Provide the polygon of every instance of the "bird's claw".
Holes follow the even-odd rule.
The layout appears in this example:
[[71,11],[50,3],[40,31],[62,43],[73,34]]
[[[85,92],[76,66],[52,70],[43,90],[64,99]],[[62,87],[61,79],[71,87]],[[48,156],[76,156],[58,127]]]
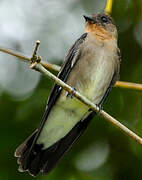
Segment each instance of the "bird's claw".
[[98,114],[100,115],[103,108],[102,109],[102,104],[96,104],[96,105],[99,109]]
[[[101,113],[102,108],[103,109],[101,104],[96,104],[97,108],[99,108],[98,114],[100,115]],[[90,109],[89,107],[88,111],[92,111],[91,107]]]
[[[74,98],[74,94],[73,93],[69,93],[68,92],[67,97]],[[73,88],[73,92],[77,91],[75,90],[77,89]]]

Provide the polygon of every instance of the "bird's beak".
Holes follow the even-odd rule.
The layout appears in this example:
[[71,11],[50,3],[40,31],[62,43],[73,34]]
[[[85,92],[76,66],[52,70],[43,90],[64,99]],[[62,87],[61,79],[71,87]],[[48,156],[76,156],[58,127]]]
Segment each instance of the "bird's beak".
[[89,16],[83,15],[83,17],[84,17],[86,21],[94,21],[94,19],[93,18]]

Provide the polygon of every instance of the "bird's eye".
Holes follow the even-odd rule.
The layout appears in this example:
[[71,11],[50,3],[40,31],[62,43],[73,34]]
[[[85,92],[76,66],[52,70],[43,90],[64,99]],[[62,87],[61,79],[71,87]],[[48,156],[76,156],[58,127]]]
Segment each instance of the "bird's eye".
[[104,15],[103,17],[102,15],[101,20],[103,23],[107,23],[108,21],[108,20]]

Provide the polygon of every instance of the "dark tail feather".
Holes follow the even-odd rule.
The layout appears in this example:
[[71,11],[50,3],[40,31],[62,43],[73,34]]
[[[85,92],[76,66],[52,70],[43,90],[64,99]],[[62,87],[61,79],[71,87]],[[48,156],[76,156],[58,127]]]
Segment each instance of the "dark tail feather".
[[21,172],[25,171],[27,170],[26,165],[27,167],[26,163],[27,164],[25,160],[27,160],[28,153],[29,153],[33,142],[37,133],[37,129],[33,134],[22,143],[16,150],[14,155],[16,156],[14,157],[18,157],[17,163],[19,164],[19,169],[17,169]]
[[87,127],[90,121],[95,114],[95,112],[92,112],[89,116],[82,121],[78,122],[68,134],[63,138],[47,149],[45,149],[44,150],[43,145],[33,144],[37,131],[32,134],[23,144],[18,147],[15,153],[15,156],[18,157],[19,171],[24,171],[28,170],[31,175],[36,176],[40,171],[44,174],[46,174],[50,172],[56,165],[58,162],[63,156],[72,146],[75,141],[77,140]]

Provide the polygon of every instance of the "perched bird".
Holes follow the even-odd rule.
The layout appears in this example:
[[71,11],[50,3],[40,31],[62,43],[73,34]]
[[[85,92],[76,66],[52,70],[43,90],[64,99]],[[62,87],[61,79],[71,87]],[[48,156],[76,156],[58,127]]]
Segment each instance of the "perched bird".
[[[86,23],[85,33],[76,41],[69,51],[66,57],[58,76],[62,80],[86,97],[91,101],[101,107],[108,94],[118,78],[119,74],[120,60],[120,52],[117,43],[117,30],[112,19],[108,14],[101,13],[99,14],[94,14],[91,16],[84,16]],[[72,146],[75,141],[77,140],[87,127],[90,121],[96,113],[91,111],[87,106],[64,90],[59,85],[55,84],[50,95],[42,121],[39,128],[21,145],[17,149],[14,156],[18,157],[19,171],[29,171],[30,175],[36,176],[40,172],[47,174],[55,167],[57,163]]]

